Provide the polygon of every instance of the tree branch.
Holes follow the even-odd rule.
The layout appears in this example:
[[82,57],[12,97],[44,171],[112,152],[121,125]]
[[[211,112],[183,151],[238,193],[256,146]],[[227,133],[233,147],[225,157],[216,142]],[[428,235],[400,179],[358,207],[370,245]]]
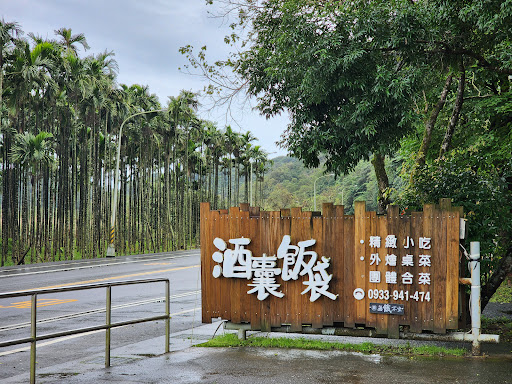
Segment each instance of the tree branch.
[[439,154],[439,159],[449,150],[454,132],[459,119],[464,99],[465,79],[465,70],[462,57],[459,64],[460,73],[460,77],[458,86],[456,99],[453,110],[451,118],[444,137]]
[[[448,92],[453,78],[451,73],[447,78],[442,92],[439,100],[433,110],[428,121],[427,121],[425,125],[425,129],[423,139],[418,155],[416,162],[416,168],[420,167],[425,165],[425,160],[430,146],[432,131],[434,127],[439,114],[445,104]],[[415,174],[414,170],[411,174],[411,180]]]

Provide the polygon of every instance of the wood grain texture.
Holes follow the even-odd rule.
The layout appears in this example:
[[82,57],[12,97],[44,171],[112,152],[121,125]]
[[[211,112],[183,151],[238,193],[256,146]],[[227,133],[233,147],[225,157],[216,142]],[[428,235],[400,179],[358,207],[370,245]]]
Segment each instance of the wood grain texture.
[[[322,214],[296,208],[267,212],[245,204],[225,210],[212,211],[208,203],[202,203],[200,221],[201,245],[202,322],[211,322],[212,318],[220,317],[235,323],[250,323],[252,329],[269,331],[274,327],[290,325],[292,330],[299,331],[306,325],[318,328],[335,325],[350,328],[362,325],[393,338],[398,336],[400,326],[407,326],[412,332],[433,331],[441,334],[458,327],[459,311],[459,229],[462,208],[452,207],[449,199],[442,199],[438,207],[431,204],[425,205],[422,212],[414,212],[409,216],[401,215],[397,206],[389,206],[387,215],[379,216],[374,212],[366,211],[365,202],[356,202],[354,215],[344,215],[344,207],[326,203],[322,204]],[[304,251],[316,252],[318,261],[324,256],[331,259],[327,273],[332,275],[328,291],[338,296],[336,301],[322,295],[314,302],[310,302],[311,292],[302,294],[311,275],[306,273],[295,280],[283,281],[280,274],[274,278],[284,296],[279,298],[270,294],[265,300],[259,301],[256,293],[249,294],[251,280],[224,277],[214,278],[212,274],[214,267],[222,264],[214,261],[211,256],[218,250],[213,243],[215,238],[223,239],[231,250],[235,247],[228,240],[244,237],[251,240],[247,247],[254,257],[276,256],[284,235],[290,235],[290,253],[299,242],[314,239],[316,243]],[[370,302],[381,304],[403,304],[405,311],[404,315],[371,314],[369,308]],[[431,301],[393,299],[393,291],[401,292],[430,294]],[[431,249],[419,249],[419,237],[431,238]],[[419,284],[420,273],[430,273],[432,284]],[[397,237],[397,248],[386,246],[386,238],[389,234]],[[419,265],[421,254],[431,255],[431,266]],[[369,283],[370,271],[380,272],[380,283]],[[397,283],[386,283],[386,272],[397,272]],[[414,275],[413,284],[404,284],[401,276],[408,272]],[[364,288],[365,298],[359,301],[354,298],[355,288]],[[397,266],[386,265],[386,255],[397,255]],[[370,247],[370,236],[378,236],[381,240],[381,247]],[[406,254],[413,254],[413,266],[401,265]],[[413,240],[415,245],[405,249],[407,236]],[[389,300],[381,297],[379,292],[388,292]],[[278,258],[276,268],[282,268],[283,260]],[[372,300],[367,296],[372,289]],[[320,272],[315,269],[312,276]],[[308,255],[303,263],[310,260]]]

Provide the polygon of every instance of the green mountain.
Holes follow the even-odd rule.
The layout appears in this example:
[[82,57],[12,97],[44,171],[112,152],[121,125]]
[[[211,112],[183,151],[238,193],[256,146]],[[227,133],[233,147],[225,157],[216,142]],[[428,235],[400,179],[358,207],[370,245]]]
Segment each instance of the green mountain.
[[[325,173],[325,167],[313,168],[306,168],[300,160],[285,156],[273,158],[273,163],[265,176],[263,187],[263,199],[262,208],[266,210],[278,210],[282,208],[301,207],[305,210],[314,210],[315,190],[315,180],[316,182],[316,207],[320,212],[322,203],[327,202],[345,205],[346,214],[353,213],[353,202],[361,200],[366,201],[368,209],[376,210],[378,189],[373,167],[369,161],[361,161],[349,174],[336,176]],[[401,180],[398,176],[399,163],[387,159],[387,168],[390,184],[395,190],[401,188]]]

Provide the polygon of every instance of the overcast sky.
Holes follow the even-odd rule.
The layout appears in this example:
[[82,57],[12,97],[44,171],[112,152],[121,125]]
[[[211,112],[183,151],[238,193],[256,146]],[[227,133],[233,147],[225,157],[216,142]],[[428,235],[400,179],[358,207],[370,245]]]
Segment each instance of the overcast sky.
[[[205,0],[0,0],[0,17],[8,22],[17,21],[25,33],[31,32],[44,38],[55,38],[54,31],[62,27],[71,28],[74,35],[83,32],[91,48],[84,54],[95,54],[106,50],[113,51],[119,66],[118,83],[148,85],[151,93],[155,93],[164,106],[168,96],[177,96],[182,89],[197,91],[202,90],[204,85],[199,78],[182,73],[177,69],[187,63],[186,58],[178,52],[180,47],[190,44],[197,48],[206,45],[208,49],[208,55],[216,59],[225,57],[228,51],[223,41],[224,36],[231,31],[223,20],[210,17],[208,13],[216,9],[205,4]],[[274,145],[287,125],[287,119],[284,117],[267,120],[248,107],[243,110],[235,109],[236,121],[228,120],[224,110],[210,112],[204,106],[200,111],[201,117],[218,122],[219,129],[230,123],[235,130],[242,132],[249,130],[260,140],[256,144],[261,145],[273,157],[286,154],[284,150]],[[79,53],[84,56],[83,49]]]

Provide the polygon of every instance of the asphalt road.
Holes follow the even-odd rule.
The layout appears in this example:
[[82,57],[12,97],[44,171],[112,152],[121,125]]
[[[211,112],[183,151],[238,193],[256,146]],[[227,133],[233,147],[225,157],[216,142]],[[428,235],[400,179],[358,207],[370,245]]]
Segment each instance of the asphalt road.
[[[141,279],[170,278],[170,290],[171,332],[177,332],[201,325],[200,278],[200,250],[192,250],[148,255],[126,256],[108,259],[85,260],[2,268],[0,272],[0,293],[37,289]],[[105,314],[106,288],[52,294],[38,295],[38,320],[37,331],[39,335],[104,324]],[[164,295],[165,283],[112,287],[112,322],[162,315],[165,311]],[[78,360],[105,350],[105,331],[98,331],[93,333],[71,336],[39,342],[37,348],[37,365],[41,367]],[[0,300],[0,341],[6,341],[30,336],[30,296]],[[158,321],[112,329],[112,349],[154,338],[165,334],[164,321]],[[29,366],[29,344],[0,348],[0,380],[26,372]],[[164,353],[164,345],[154,345],[154,354]]]

